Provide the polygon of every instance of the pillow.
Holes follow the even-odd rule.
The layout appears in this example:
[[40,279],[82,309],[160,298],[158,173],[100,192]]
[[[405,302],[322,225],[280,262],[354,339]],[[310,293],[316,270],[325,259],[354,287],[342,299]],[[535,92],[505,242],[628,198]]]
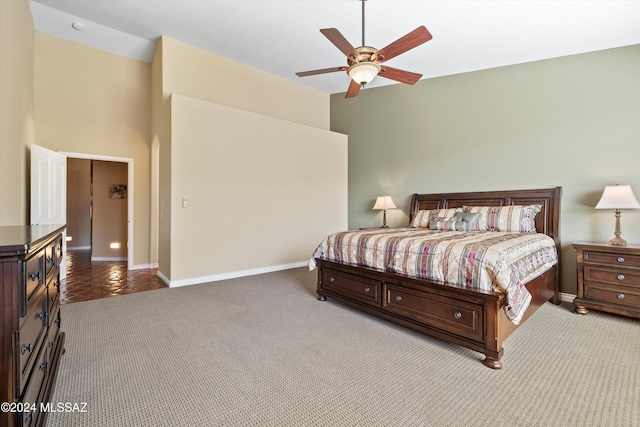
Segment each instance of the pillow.
[[431,230],[449,230],[447,231],[457,230],[457,224],[463,222],[456,216],[452,217],[437,217],[430,221],[429,228]]
[[437,217],[444,217],[446,218],[455,216],[456,212],[456,209],[435,209],[431,210],[420,210],[412,214],[412,218],[409,227],[414,228],[429,228],[431,221]]
[[456,229],[460,228],[459,232],[460,231],[474,231],[477,229],[477,225],[481,215],[480,213],[475,213],[457,212],[455,217],[459,219],[460,224],[456,224]]
[[463,212],[468,213],[480,213],[480,217],[476,226],[476,230],[483,231],[501,231],[531,233],[536,233],[535,224],[535,215],[541,211],[542,205],[516,205],[489,207],[483,206],[463,206]]

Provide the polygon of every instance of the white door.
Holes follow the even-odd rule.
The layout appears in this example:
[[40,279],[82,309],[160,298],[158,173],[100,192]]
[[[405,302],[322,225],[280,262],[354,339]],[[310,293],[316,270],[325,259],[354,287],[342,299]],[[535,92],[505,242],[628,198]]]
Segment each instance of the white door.
[[[31,224],[66,224],[66,188],[67,156],[34,144],[31,144]],[[63,235],[63,255],[60,270],[61,279],[66,277],[66,229]]]

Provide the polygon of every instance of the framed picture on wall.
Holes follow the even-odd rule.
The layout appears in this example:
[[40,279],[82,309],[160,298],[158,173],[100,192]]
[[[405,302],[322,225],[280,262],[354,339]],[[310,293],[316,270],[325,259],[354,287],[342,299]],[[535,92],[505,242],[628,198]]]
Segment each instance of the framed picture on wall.
[[109,185],[108,192],[110,200],[111,199],[126,199],[127,197],[127,185],[125,184],[111,184],[113,185]]

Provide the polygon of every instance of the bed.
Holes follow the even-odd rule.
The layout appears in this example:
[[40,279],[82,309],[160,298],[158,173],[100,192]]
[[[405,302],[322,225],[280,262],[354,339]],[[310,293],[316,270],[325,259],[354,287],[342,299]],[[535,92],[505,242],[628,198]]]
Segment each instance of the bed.
[[[332,299],[398,324],[481,353],[485,356],[482,363],[493,369],[502,369],[503,341],[548,300],[559,305],[559,218],[561,187],[545,189],[429,194],[414,194],[410,201],[411,228],[355,230],[332,234],[319,245],[308,264],[310,269],[317,269],[317,292],[319,300]],[[465,257],[486,240],[487,252],[498,254],[497,261],[482,260],[484,273],[474,267],[480,258],[470,261]],[[487,224],[508,210],[517,212],[521,217],[518,224],[529,222],[531,230],[505,228],[503,218],[493,224]],[[520,262],[519,255],[509,258],[510,254],[530,246],[534,251]],[[460,272],[448,274],[453,259],[465,259]],[[481,217],[480,222],[453,224],[465,217],[460,212],[481,214],[468,215],[471,220]],[[410,262],[398,255],[385,252],[397,249],[411,252]],[[352,245],[340,256],[337,249],[344,247],[347,240]],[[465,252],[464,257],[450,254],[456,247]],[[415,271],[405,268],[406,264],[422,266]],[[519,249],[504,249],[509,242]],[[379,242],[378,248],[367,241]],[[417,241],[423,234],[426,242]],[[501,220],[503,229],[496,226]],[[416,252],[427,261],[416,257]]]

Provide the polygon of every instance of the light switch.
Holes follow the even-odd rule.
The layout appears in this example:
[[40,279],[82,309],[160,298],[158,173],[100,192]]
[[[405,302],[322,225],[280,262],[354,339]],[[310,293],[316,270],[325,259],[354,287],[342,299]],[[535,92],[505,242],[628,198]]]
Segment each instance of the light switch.
[[182,206],[183,208],[187,208],[188,204],[187,198],[185,197],[183,197],[182,200]]

